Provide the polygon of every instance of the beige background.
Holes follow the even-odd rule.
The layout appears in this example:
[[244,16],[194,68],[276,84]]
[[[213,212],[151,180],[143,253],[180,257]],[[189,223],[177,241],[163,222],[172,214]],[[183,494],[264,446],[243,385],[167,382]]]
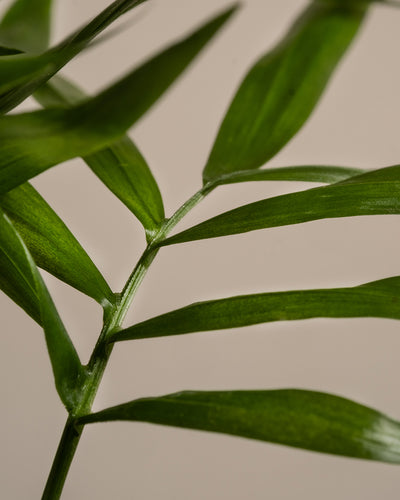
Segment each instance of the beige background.
[[[163,394],[183,389],[277,388],[290,387],[306,388],[338,393],[399,417],[400,339],[397,322],[377,319],[319,320],[263,325],[236,330],[117,345],[94,407],[98,409],[142,396]],[[400,473],[397,467],[326,456],[237,438],[142,424],[116,423],[87,427],[65,488],[64,500],[90,499],[237,500],[273,500],[398,499],[400,492]],[[352,285],[399,274],[400,241],[397,216],[323,221],[167,248],[161,252],[137,297],[136,307],[127,320],[126,325],[194,301],[260,291]],[[248,65],[280,37],[295,14],[307,3],[300,0],[248,0],[231,24],[162,101],[130,132],[147,159],[163,191],[168,215],[200,186],[200,174],[224,110]],[[301,133],[271,162],[271,166],[326,163],[376,168],[398,163],[400,156],[399,127],[399,41],[400,9],[376,6],[313,116]],[[43,336],[33,322],[8,299],[1,295],[1,445],[0,489],[2,499],[38,499],[41,493],[66,416],[54,389]],[[49,171],[33,181],[84,245],[115,290],[119,290],[145,244],[139,224],[80,161],[72,161]],[[64,72],[93,93],[163,45],[229,3],[224,0],[155,0],[124,18],[133,22],[130,28],[88,52],[68,66]],[[87,360],[101,324],[100,310],[91,300],[46,276],[60,311],[83,360]],[[183,226],[252,200],[307,187],[300,183],[258,183],[221,188],[190,216]],[[80,25],[107,4],[106,0],[58,1],[55,40]]]

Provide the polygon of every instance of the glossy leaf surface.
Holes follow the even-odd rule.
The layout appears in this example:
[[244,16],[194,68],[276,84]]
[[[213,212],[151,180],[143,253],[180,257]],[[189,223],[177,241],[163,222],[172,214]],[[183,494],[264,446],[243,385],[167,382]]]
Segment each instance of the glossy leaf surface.
[[193,59],[229,18],[234,9],[229,9],[201,27],[188,37],[168,48],[95,97],[77,106],[67,109],[53,109],[0,117],[0,193],[4,193],[49,168],[70,158],[89,155],[109,145],[124,134],[161,96],[184,70]]
[[[58,71],[85,48],[99,34],[122,15],[147,0],[116,0],[89,23],[80,30],[72,34],[55,47],[41,54],[35,55],[19,55],[0,58],[0,111],[4,113],[15,107]],[[41,43],[45,40],[43,36]]]
[[224,213],[199,224],[165,240],[161,245],[166,245],[247,232],[259,229],[302,223],[320,219],[367,215],[400,214],[400,166],[394,166],[360,175],[338,183],[271,198],[246,205]]
[[244,182],[263,181],[296,181],[305,182],[332,183],[341,181],[365,172],[365,170],[349,167],[309,165],[311,166],[301,166],[283,167],[255,170],[239,171],[224,175],[212,184],[221,185]]
[[73,408],[77,401],[79,388],[85,377],[85,373],[75,349],[61,320],[44,283],[28,250],[23,241],[5,214],[0,210],[0,261],[2,265],[0,271],[0,284],[5,292],[42,325],[44,332],[55,379],[56,387],[62,401],[68,409]]
[[[161,195],[155,180],[145,160],[136,146],[129,137],[125,136],[108,147],[84,158],[85,162],[100,179],[135,215],[141,222],[146,230],[150,233],[155,230],[164,218],[164,209]],[[70,82],[57,76],[50,82],[39,89],[35,96],[44,107],[67,106],[76,104],[85,100],[86,96]]]
[[48,47],[50,35],[51,14],[52,0],[16,0],[11,6],[4,16],[0,24],[0,43],[6,46],[15,48],[25,52],[42,52]]
[[0,196],[0,206],[11,220],[14,226],[22,237],[37,265],[44,269],[58,278],[98,301],[101,305],[106,306],[113,301],[113,294],[102,276],[82,247],[62,221],[33,187],[26,183],[4,195]]
[[370,408],[340,397],[328,394],[310,391],[289,389],[264,391],[183,392],[156,398],[147,398],[120,405],[82,418],[81,423],[101,422],[117,420],[140,421],[166,425],[228,434],[301,448],[320,452],[357,458],[396,463],[400,463],[400,423]]
[[400,319],[400,277],[393,277],[354,287],[329,289],[304,290],[246,295],[195,303],[185,307],[156,317],[115,333],[110,340],[116,341],[149,338],[239,327],[268,322],[306,319],[320,317],[342,318],[363,317],[374,317]]
[[231,104],[221,126],[203,174],[204,183],[231,172],[257,168],[263,165],[272,157],[292,138],[305,122],[315,107],[334,70],[357,33],[370,2],[350,1],[326,1],[316,0],[311,3],[295,22],[285,37],[275,48],[260,59],[246,76]]

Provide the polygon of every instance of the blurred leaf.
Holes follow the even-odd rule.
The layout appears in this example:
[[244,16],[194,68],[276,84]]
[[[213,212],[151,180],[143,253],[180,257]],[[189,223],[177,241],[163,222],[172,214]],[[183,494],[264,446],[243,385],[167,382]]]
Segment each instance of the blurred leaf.
[[259,181],[297,181],[306,182],[329,183],[338,182],[360,174],[365,172],[365,170],[350,167],[322,166],[312,165],[310,166],[299,166],[272,168],[267,169],[235,172],[222,176],[216,181],[211,184],[216,185],[221,185],[244,182]]
[[0,56],[14,55],[22,53],[19,50],[2,46],[0,46]]
[[[126,136],[107,148],[84,158],[85,162],[100,179],[132,212],[140,221],[150,236],[164,219],[164,208],[160,192],[155,180],[145,160],[133,142]],[[45,107],[67,106],[77,104],[87,99],[84,93],[69,81],[56,76],[47,84],[41,87],[35,95],[36,99]]]
[[52,0],[15,0],[7,11],[0,23],[0,43],[20,50],[26,52],[40,52],[45,51],[49,43],[51,20],[51,16]]
[[183,392],[156,398],[141,399],[107,409],[81,418],[79,423],[87,423],[120,420],[142,421],[184,428],[196,429],[234,435],[326,453],[393,463],[400,463],[400,423],[372,409],[347,399],[324,393],[301,390],[290,389],[286,390],[253,391]]
[[87,156],[109,145],[124,134],[162,95],[233,13],[234,9],[229,9],[201,27],[188,37],[170,47],[95,97],[69,109],[56,108],[28,113],[0,117],[0,193],[4,193],[47,169],[68,159],[80,156]]
[[19,55],[0,58],[0,112],[4,113],[15,107],[31,94],[85,48],[99,34],[122,15],[147,0],[116,0],[84,27],[71,35],[55,47],[41,54],[35,55]]
[[113,293],[98,270],[84,250],[63,222],[33,187],[27,183],[0,197],[0,206],[11,220],[14,226],[20,234],[37,264],[48,272],[94,299],[105,307],[113,302]]
[[360,175],[338,183],[280,196],[259,201],[231,210],[199,224],[161,242],[160,246],[202,239],[241,233],[259,229],[302,223],[320,219],[367,215],[400,214],[400,166],[393,166]]
[[60,397],[67,409],[71,410],[78,401],[80,387],[84,380],[85,372],[73,345],[63,325],[46,287],[26,246],[6,215],[0,210],[0,261],[2,265],[0,272],[0,285],[7,294],[20,305],[35,319],[40,322],[44,330],[47,345],[55,379],[56,387]]
[[204,183],[231,172],[257,168],[263,165],[281,149],[300,129],[315,107],[335,68],[345,53],[357,32],[370,2],[366,1],[326,1],[316,0],[311,3],[295,22],[287,34],[275,48],[260,59],[246,76],[232,102],[220,129],[204,171]]
[[342,318],[363,317],[374,317],[400,319],[400,276],[372,282],[360,286],[344,288],[290,291],[237,296],[228,298],[195,303],[180,309],[158,316],[115,333],[109,340],[117,341],[149,338],[240,327],[268,322],[306,319],[320,317]]

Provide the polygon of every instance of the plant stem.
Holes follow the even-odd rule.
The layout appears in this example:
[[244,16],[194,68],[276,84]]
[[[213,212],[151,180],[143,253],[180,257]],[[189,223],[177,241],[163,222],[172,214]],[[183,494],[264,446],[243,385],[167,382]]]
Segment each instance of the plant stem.
[[117,300],[111,311],[105,315],[103,327],[98,340],[90,358],[87,368],[88,375],[82,388],[81,400],[79,405],[68,417],[49,475],[41,500],[59,500],[64,484],[84,427],[85,426],[76,424],[77,418],[90,413],[95,397],[114,345],[106,343],[109,335],[120,328],[134,297],[148,270],[159,250],[158,244],[165,239],[168,234],[189,211],[201,201],[213,190],[214,186],[206,185],[182,205],[171,218],[166,220],[161,226],[159,231],[149,243],[130,276],[121,294],[116,296]]

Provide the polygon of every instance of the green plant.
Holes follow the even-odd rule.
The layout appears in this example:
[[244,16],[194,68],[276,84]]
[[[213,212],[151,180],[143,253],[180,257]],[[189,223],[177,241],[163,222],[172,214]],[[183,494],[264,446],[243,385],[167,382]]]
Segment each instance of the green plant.
[[[1,57],[0,62],[0,171],[1,215],[0,230],[1,288],[43,327],[58,393],[69,415],[43,498],[58,498],[85,424],[113,420],[135,420],[226,433],[339,455],[398,463],[400,423],[378,412],[338,396],[303,390],[188,392],[138,400],[91,414],[92,404],[115,342],[230,328],[275,321],[321,317],[372,317],[399,319],[399,277],[376,280],[355,287],[255,294],[197,303],[122,329],[122,322],[135,293],[160,249],[168,245],[329,218],[400,213],[398,166],[365,172],[356,168],[308,166],[260,169],[296,134],[315,107],[334,70],[357,33],[372,2],[361,0],[313,0],[280,44],[257,63],[247,75],[224,120],[204,170],[203,187],[166,220],[159,190],[142,155],[124,133],[155,103],[231,15],[235,9],[229,9],[139,67],[95,97],[87,98],[77,87],[55,73],[88,46],[111,22],[145,0],[117,0],[91,23],[52,49],[47,51],[51,0],[16,0],[0,24]],[[121,293],[113,293],[85,251],[54,212],[27,181],[55,165],[74,157],[82,157],[91,169],[143,224],[148,244]],[[88,364],[83,365],[60,318],[36,265],[97,301],[103,307],[104,317],[102,332]],[[328,185],[263,200],[234,209],[173,235],[168,235],[187,213],[221,184],[275,180],[316,182]],[[17,114],[6,114],[32,94],[47,110]]]

